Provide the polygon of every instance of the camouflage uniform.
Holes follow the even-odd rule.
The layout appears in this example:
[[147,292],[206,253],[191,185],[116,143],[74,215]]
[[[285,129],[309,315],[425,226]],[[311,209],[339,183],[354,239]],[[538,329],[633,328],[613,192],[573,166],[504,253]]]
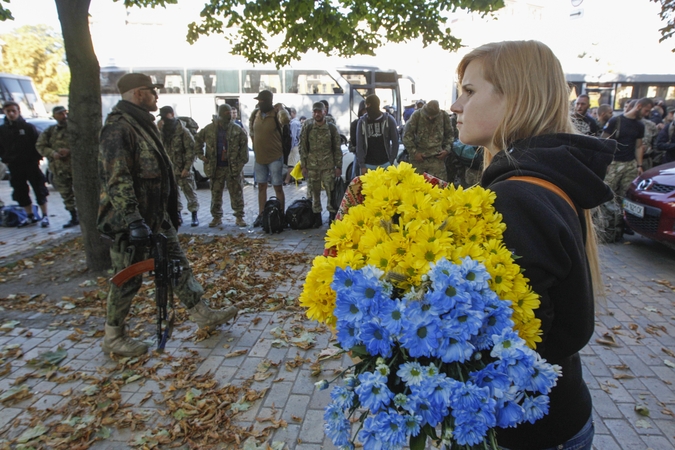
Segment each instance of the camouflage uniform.
[[656,154],[655,143],[656,137],[659,131],[654,123],[650,120],[644,118],[640,120],[645,126],[645,133],[643,138],[644,150],[643,159],[643,163],[642,161],[644,171],[648,170],[652,168],[654,164],[652,158]]
[[[173,119],[176,121],[175,128],[169,140],[161,132],[162,142],[173,165],[173,172],[178,186],[185,195],[187,202],[187,208],[190,213],[199,211],[199,205],[196,193],[196,185],[192,168],[195,156],[194,147],[194,139],[191,133],[183,124],[181,120]],[[179,214],[183,208],[180,194],[178,194],[178,208]],[[187,177],[182,177],[182,171],[187,170],[189,174]],[[167,126],[166,119],[164,126]]]
[[332,123],[325,121],[321,126],[312,120],[307,120],[301,130],[300,147],[301,166],[308,170],[308,190],[311,194],[314,213],[321,213],[322,209],[321,202],[321,189],[323,184],[328,199],[327,204],[327,210],[331,213],[338,212],[330,203],[335,181],[335,168],[342,169],[342,151],[340,145],[340,138],[337,128]]
[[[179,244],[176,231],[179,219],[177,208],[177,190],[169,159],[161,143],[159,132],[154,123],[154,117],[129,102],[121,101],[108,116],[101,132],[99,163],[99,173],[101,188],[97,230],[115,240],[110,252],[114,271],[118,272],[132,264],[148,258],[147,249],[129,244],[129,224],[142,219],[154,233],[161,233],[168,237],[168,258],[181,260],[182,273],[174,292],[187,308],[192,308],[199,303],[204,292],[201,286],[194,277],[188,262]],[[107,325],[118,327],[122,325],[129,311],[132,299],[142,284],[142,276],[138,275],[119,288],[112,284],[108,295],[107,312]]]
[[[409,161],[418,173],[427,173],[446,181],[447,175],[445,161],[432,156],[443,151],[450,152],[452,143],[455,137],[450,117],[444,110],[434,118],[429,120],[420,109],[414,112],[410,119],[406,124],[403,140],[404,145],[409,154]],[[426,158],[421,162],[416,160],[416,154],[421,153]]]
[[223,192],[226,184],[229,192],[232,209],[236,218],[244,218],[244,205],[243,192],[239,174],[249,159],[247,134],[245,130],[231,121],[226,126],[228,166],[224,167],[217,167],[217,137],[219,122],[216,120],[199,131],[195,140],[195,151],[198,156],[204,155],[204,144],[206,144],[204,167],[205,175],[209,177],[211,182],[211,213],[214,219],[222,218],[223,212]]
[[54,159],[53,154],[61,148],[69,148],[67,125],[54,125],[47,128],[44,132],[40,134],[36,143],[36,148],[40,154],[48,159],[49,163],[49,168],[53,175],[53,183],[63,199],[66,210],[72,212],[76,210],[75,197],[73,189],[72,164],[70,154],[66,158]]

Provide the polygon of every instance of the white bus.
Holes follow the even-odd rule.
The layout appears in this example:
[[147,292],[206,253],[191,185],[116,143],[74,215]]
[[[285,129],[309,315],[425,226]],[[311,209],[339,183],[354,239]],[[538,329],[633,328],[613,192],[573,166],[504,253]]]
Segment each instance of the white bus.
[[566,78],[571,88],[570,100],[574,100],[578,95],[583,94],[589,95],[591,107],[596,107],[602,104],[610,104],[616,112],[622,111],[625,103],[633,99],[638,99],[646,97],[665,101],[667,107],[675,107],[675,75],[639,74],[628,75],[624,74],[605,74],[598,76],[579,74],[567,74]]
[[365,66],[347,66],[339,68],[312,68],[308,69],[290,68],[265,68],[151,67],[105,67],[101,69],[102,106],[104,119],[121,97],[115,84],[124,73],[141,72],[150,76],[155,83],[163,84],[164,88],[159,90],[159,106],[171,105],[178,116],[190,116],[202,127],[209,123],[217,112],[218,106],[225,103],[238,107],[242,121],[247,128],[250,114],[257,104],[255,98],[259,91],[266,89],[274,92],[274,101],[296,109],[299,116],[311,117],[313,103],[324,99],[328,101],[330,114],[336,119],[337,126],[341,134],[348,135],[351,121],[357,117],[359,103],[368,95],[377,94],[381,100],[381,108],[390,107],[400,125],[402,110],[399,78],[407,78],[406,87],[414,93],[414,81],[408,77],[403,77],[394,71]]
[[21,113],[24,118],[48,117],[45,106],[40,97],[31,78],[27,76],[3,73],[0,73],[0,95],[1,103],[8,101],[13,101],[19,104],[21,109]]

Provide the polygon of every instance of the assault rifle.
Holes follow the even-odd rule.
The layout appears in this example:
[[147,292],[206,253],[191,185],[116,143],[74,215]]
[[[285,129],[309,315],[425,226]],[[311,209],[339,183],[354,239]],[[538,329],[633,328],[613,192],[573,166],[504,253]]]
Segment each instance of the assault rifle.
[[[151,234],[150,239],[150,254],[151,258],[131,265],[118,273],[111,280],[116,286],[120,287],[129,280],[146,272],[154,272],[155,284],[155,299],[157,307],[157,350],[162,352],[172,333],[175,319],[175,310],[173,302],[173,290],[180,278],[182,271],[179,259],[168,259],[168,240],[164,234]],[[165,322],[165,328],[162,332],[163,324]],[[167,311],[170,306],[171,314]]]

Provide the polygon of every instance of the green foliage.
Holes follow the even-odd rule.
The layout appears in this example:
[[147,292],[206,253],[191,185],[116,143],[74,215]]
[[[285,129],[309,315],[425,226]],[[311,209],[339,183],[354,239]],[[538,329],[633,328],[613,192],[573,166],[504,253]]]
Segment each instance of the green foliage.
[[[461,46],[460,40],[452,35],[447,22],[447,13],[461,9],[488,14],[504,6],[504,0],[316,0],[247,1],[243,0],[210,0],[201,12],[201,23],[193,22],[188,27],[188,42],[193,43],[202,35],[221,34],[233,45],[232,53],[243,56],[251,63],[272,63],[282,66],[312,50],[328,55],[347,57],[359,54],[373,55],[376,49],[390,42],[398,43],[421,37],[425,47],[434,43],[452,52]],[[267,43],[281,41],[271,49]],[[138,0],[146,3],[152,0]]]
[[[661,42],[672,37],[675,33],[675,0],[651,0],[652,2],[657,3],[661,5],[661,10],[659,13],[661,20],[666,22],[666,26],[660,29],[659,30],[662,37],[658,40]],[[675,52],[675,48],[671,51]]]
[[65,59],[65,51],[61,34],[50,27],[45,25],[32,25],[21,27],[8,34],[1,35],[0,37],[5,43],[2,49],[3,72],[30,76],[33,80],[42,99],[47,102],[57,102],[59,94],[63,95],[68,93],[68,88],[70,80],[70,74]]
[[0,21],[13,20],[14,20],[14,18],[9,10],[5,8],[1,3],[5,3],[9,4],[11,0],[0,0]]

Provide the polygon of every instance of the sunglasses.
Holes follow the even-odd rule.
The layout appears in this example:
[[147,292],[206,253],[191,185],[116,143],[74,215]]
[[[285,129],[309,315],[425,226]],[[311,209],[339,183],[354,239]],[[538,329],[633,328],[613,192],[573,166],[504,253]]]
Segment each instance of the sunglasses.
[[151,92],[154,96],[158,97],[158,94],[156,89],[155,88],[147,87],[142,87],[144,88],[140,88],[140,90],[146,90]]

